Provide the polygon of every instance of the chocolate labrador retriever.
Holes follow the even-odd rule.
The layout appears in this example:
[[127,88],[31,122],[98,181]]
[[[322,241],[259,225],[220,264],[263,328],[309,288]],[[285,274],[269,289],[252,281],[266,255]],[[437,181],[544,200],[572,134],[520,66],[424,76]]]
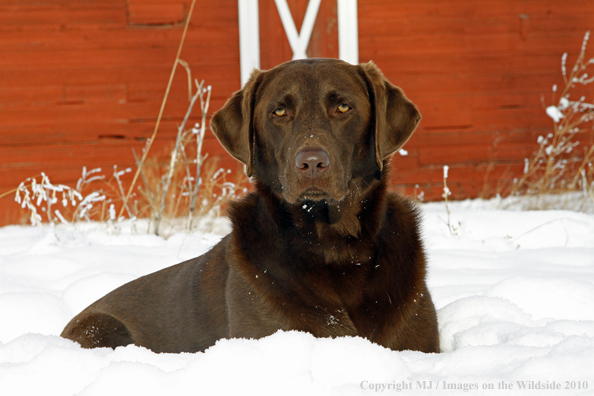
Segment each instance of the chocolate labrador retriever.
[[229,211],[234,230],[204,255],[140,278],[118,288],[85,309],[66,326],[61,336],[79,342],[84,348],[121,346],[133,343],[158,352],[202,352],[221,338],[262,338],[283,329],[309,332],[318,337],[359,336],[391,349],[440,352],[436,312],[425,282],[426,259],[419,233],[419,215],[413,204],[400,196],[386,191],[388,157],[401,147],[413,133],[421,117],[416,108],[399,89],[386,80],[373,63],[354,66],[338,60],[309,59],[287,62],[268,71],[255,71],[243,89],[237,92],[212,118],[211,128],[226,150],[245,165],[246,172],[254,182],[254,191],[232,205]]

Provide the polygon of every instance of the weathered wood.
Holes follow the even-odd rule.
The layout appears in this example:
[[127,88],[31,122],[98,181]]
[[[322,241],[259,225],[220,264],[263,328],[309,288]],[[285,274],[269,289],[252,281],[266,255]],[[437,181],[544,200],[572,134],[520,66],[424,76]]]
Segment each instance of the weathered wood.
[[[587,0],[546,1],[538,0],[443,0],[358,0],[359,60],[376,62],[390,80],[402,87],[419,108],[424,118],[412,139],[407,143],[408,157],[394,156],[393,181],[398,189],[412,194],[417,183],[427,199],[440,199],[443,189],[443,165],[450,165],[449,185],[455,199],[495,193],[522,171],[524,158],[537,149],[536,138],[551,131],[552,121],[543,111],[542,95],[545,104],[550,105],[552,85],[562,85],[560,70],[561,55],[567,51],[569,68],[578,54],[585,31],[594,27],[594,1]],[[0,7],[0,194],[17,186],[24,178],[45,172],[56,182],[74,185],[83,167],[123,168],[135,165],[131,149],[140,150],[152,133],[191,0],[117,0],[63,1],[5,0]],[[212,86],[211,112],[218,109],[240,85],[237,0],[197,1],[181,56],[192,68],[193,76]],[[273,1],[260,1],[261,66],[266,69],[293,57]],[[186,72],[181,67],[176,75],[157,138],[156,153],[171,144],[188,104]],[[322,1],[307,54],[313,57],[336,57],[338,53],[336,0]],[[11,195],[0,200],[0,224],[17,221],[22,217]],[[230,168],[234,163],[209,132],[204,147],[211,157],[220,156]],[[307,7],[307,0],[288,0],[298,31]],[[195,111],[189,122],[197,122],[201,115]]]

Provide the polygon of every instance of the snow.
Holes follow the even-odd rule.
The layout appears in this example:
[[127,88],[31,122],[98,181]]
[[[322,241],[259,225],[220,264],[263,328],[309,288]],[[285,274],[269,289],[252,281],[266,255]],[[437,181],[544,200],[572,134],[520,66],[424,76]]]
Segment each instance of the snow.
[[440,395],[478,394],[491,395],[539,394],[552,395],[592,394],[594,390],[594,215],[562,211],[499,211],[491,201],[449,202],[450,228],[444,203],[422,204],[424,237],[429,256],[428,282],[438,313],[442,354],[391,351],[359,338],[317,339],[306,333],[282,332],[260,340],[222,340],[202,354],[157,354],[140,347],[86,350],[58,336],[65,324],[84,307],[123,283],[208,251],[230,227],[222,219],[217,233],[176,234],[166,240],[155,236],[134,234],[130,226],[122,225],[118,232],[103,225],[85,223],[39,228],[15,226],[0,228],[0,394],[7,395],[270,395],[361,395],[379,393],[426,394],[438,390]]
[[546,109],[546,113],[549,117],[553,119],[555,123],[558,123],[564,116],[560,109],[558,107],[554,106],[548,106]]

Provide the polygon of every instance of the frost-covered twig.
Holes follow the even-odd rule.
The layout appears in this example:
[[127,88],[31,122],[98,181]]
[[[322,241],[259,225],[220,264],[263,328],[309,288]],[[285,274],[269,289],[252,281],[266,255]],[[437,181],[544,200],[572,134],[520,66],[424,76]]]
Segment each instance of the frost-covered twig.
[[[210,102],[211,92],[212,90],[210,85],[205,89],[203,88],[204,82],[203,80],[197,87],[198,89],[202,114],[202,121],[200,125],[196,124],[192,131],[196,136],[197,143],[196,164],[196,176],[193,189],[190,187],[190,204],[188,218],[188,230],[192,230],[192,224],[194,216],[199,189],[201,184],[200,174],[203,163],[206,157],[202,155],[202,150],[206,127],[206,120]],[[206,98],[204,98],[204,93],[207,93]]]
[[[120,193],[122,198],[124,198],[125,194],[123,186],[120,177],[127,173],[129,173],[133,170],[130,168],[128,168],[124,170],[120,171],[117,170],[117,165],[114,165],[113,176],[118,186],[119,193]],[[124,203],[124,206],[127,212],[130,219],[134,219],[135,217],[131,211],[128,206],[128,202],[125,202],[123,199]]]
[[442,195],[445,201],[445,206],[447,214],[447,221],[446,223],[451,234],[456,236],[458,229],[451,224],[451,213],[449,209],[448,198],[451,194],[451,192],[447,184],[447,180],[449,171],[449,166],[444,165],[443,170],[443,181],[444,185],[443,189],[444,193]]

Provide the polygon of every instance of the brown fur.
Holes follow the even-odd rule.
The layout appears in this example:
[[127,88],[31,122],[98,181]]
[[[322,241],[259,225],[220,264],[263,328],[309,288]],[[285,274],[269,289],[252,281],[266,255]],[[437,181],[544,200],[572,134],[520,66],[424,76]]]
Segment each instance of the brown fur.
[[[408,200],[386,191],[387,158],[405,143],[420,120],[419,112],[400,90],[389,83],[373,63],[355,66],[336,60],[319,59],[288,62],[269,71],[255,72],[244,88],[236,93],[212,119],[211,127],[225,148],[246,166],[246,171],[255,181],[255,191],[231,206],[230,215],[234,230],[210,251],[202,256],[140,278],[113,291],[81,312],[64,329],[62,336],[77,341],[84,347],[115,347],[132,343],[160,352],[201,352],[222,338],[238,337],[261,338],[282,329],[307,331],[318,337],[360,336],[391,349],[440,352],[436,313],[425,282],[426,262],[419,231],[418,211]],[[316,176],[295,158],[302,151],[327,154],[330,164],[312,162]]]

